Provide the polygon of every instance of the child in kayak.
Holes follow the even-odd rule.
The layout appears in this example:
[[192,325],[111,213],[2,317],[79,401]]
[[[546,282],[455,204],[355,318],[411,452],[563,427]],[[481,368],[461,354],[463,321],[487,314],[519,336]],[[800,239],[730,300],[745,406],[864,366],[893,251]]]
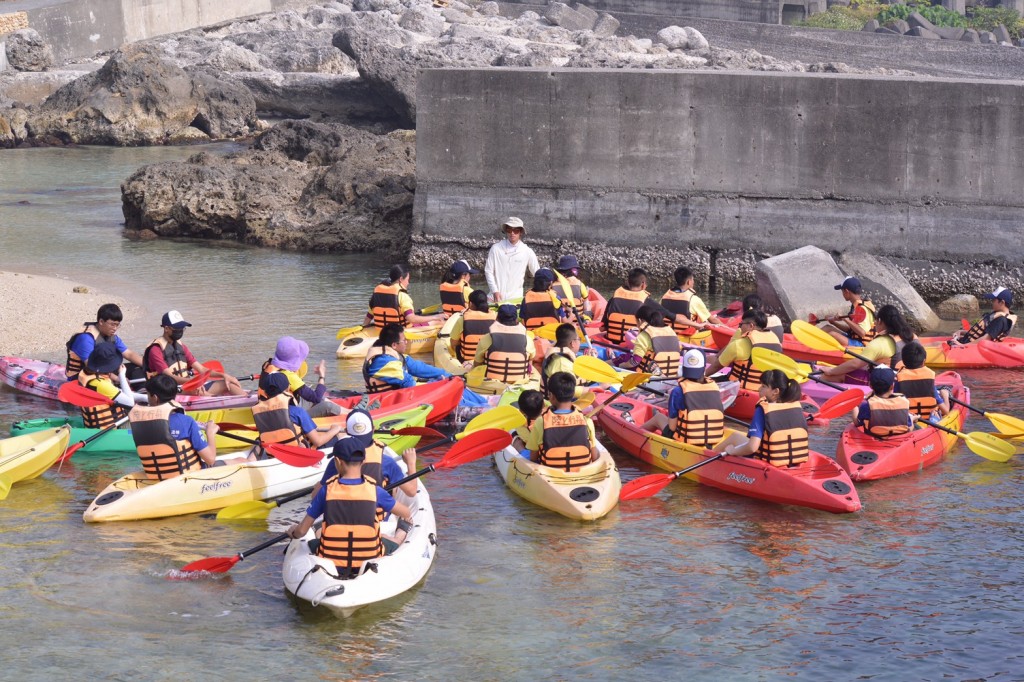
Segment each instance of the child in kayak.
[[449,271],[445,274],[439,289],[440,300],[443,315],[446,320],[456,313],[464,311],[468,307],[469,297],[473,290],[470,284],[471,275],[480,273],[480,271],[471,267],[466,260],[458,260],[453,263]]
[[724,434],[724,407],[717,384],[704,376],[705,362],[703,353],[694,348],[684,353],[680,367],[680,380],[669,394],[668,415],[655,411],[650,419],[641,426],[644,430],[654,432],[681,442],[702,447],[711,447],[720,441]]
[[103,397],[112,400],[114,404],[81,407],[85,428],[106,428],[125,416],[136,403],[146,403],[146,395],[133,393],[129,386],[123,361],[123,357],[117,346],[111,342],[101,342],[96,344],[78,375],[77,380],[80,385],[94,391]]
[[949,341],[950,346],[961,345],[982,340],[986,338],[996,341],[1000,341],[1008,335],[1015,324],[1017,317],[1010,309],[1012,302],[1012,292],[1004,287],[997,287],[991,294],[984,294],[983,298],[992,300],[992,311],[987,313],[968,330],[957,332]]
[[564,309],[571,312],[578,312],[585,324],[593,319],[589,298],[589,288],[578,278],[580,265],[576,255],[568,254],[560,257],[554,269],[557,274],[561,275],[553,289],[560,300]]
[[809,458],[809,445],[806,419],[800,400],[802,394],[799,383],[789,378],[780,370],[770,370],[761,374],[759,392],[761,400],[755,408],[754,415],[746,436],[735,433],[714,447],[715,451],[741,456],[755,456],[779,467],[798,465]]
[[539,391],[531,389],[522,391],[517,401],[517,407],[526,419],[526,424],[516,428],[514,432],[513,447],[522,453],[526,453],[523,457],[529,458],[528,451],[524,450],[529,439],[533,426],[544,410],[545,404],[544,395]]
[[387,278],[376,286],[369,300],[368,311],[362,323],[364,327],[371,325],[381,329],[388,324],[398,324],[404,327],[412,325],[425,325],[442,321],[445,317],[443,313],[432,315],[423,315],[416,312],[412,299],[407,290],[411,279],[410,271],[404,265],[396,264],[391,267]]
[[547,391],[551,406],[544,410],[530,432],[523,455],[536,462],[567,471],[577,470],[598,458],[595,432],[593,422],[573,405],[577,378],[566,372],[557,372],[548,379]]
[[834,290],[840,290],[845,300],[850,303],[850,311],[843,317],[831,316],[827,318],[827,323],[822,328],[835,338],[844,344],[853,347],[862,347],[874,337],[875,311],[873,304],[864,298],[862,285],[859,279],[851,276],[846,278],[839,284],[834,286]]
[[904,345],[901,356],[902,366],[897,370],[895,391],[905,396],[909,400],[911,413],[923,419],[937,422],[940,417],[950,412],[949,390],[937,388],[935,382],[935,372],[925,366],[927,352],[919,342],[912,342]]
[[893,392],[897,374],[890,368],[875,366],[870,373],[870,385],[873,392],[861,404],[854,421],[866,434],[880,438],[905,434],[913,428],[914,420],[910,413],[910,402],[906,396]]

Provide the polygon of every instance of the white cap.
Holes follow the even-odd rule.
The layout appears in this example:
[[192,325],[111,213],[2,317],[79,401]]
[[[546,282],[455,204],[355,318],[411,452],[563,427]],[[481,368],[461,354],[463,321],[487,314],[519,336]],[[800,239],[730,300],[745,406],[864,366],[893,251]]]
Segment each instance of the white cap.
[[346,431],[348,435],[361,439],[363,442],[372,441],[374,427],[372,418],[370,414],[364,410],[360,409],[356,409],[349,413],[346,419]]
[[523,228],[524,224],[521,218],[517,217],[508,217],[502,224],[502,228],[508,227],[517,228]]
[[680,365],[680,373],[684,378],[697,379],[703,377],[705,366],[705,360],[702,352],[694,349],[685,352],[682,357]]

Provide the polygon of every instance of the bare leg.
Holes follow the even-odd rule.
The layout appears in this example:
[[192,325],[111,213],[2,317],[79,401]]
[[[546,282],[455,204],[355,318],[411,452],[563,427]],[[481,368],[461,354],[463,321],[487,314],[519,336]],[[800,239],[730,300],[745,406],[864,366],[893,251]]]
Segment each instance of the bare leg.
[[643,430],[661,434],[668,425],[669,419],[666,415],[660,412],[654,412],[651,417],[641,427]]

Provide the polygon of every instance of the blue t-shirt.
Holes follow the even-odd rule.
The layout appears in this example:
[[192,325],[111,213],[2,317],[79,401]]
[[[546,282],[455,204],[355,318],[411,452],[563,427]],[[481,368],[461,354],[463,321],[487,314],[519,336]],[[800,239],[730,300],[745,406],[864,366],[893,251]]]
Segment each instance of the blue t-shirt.
[[[327,486],[323,486],[318,492],[316,496],[308,507],[306,512],[311,518],[316,519],[323,515],[326,502]],[[386,491],[378,485],[376,488],[377,504],[381,508],[387,513],[390,513],[396,503],[395,499]],[[363,479],[338,479],[339,483],[347,485],[358,485],[362,483]]]
[[190,442],[192,447],[198,452],[207,447],[208,443],[205,432],[195,419],[186,414],[176,412],[172,412],[169,417],[168,422],[170,431],[173,438],[180,441],[186,440]]
[[[96,342],[91,334],[82,332],[76,335],[71,345],[71,349],[83,362],[87,361],[93,350]],[[119,351],[123,354],[127,349],[126,344],[116,334],[113,338],[113,342]]]
[[765,414],[762,405],[756,405],[753,416],[747,434],[748,438],[763,438],[765,430]]
[[303,434],[307,434],[317,429],[317,425],[311,418],[306,410],[296,405],[289,405],[289,416],[293,424],[298,425]]
[[684,394],[682,388],[677,386],[671,390],[668,403],[668,414],[669,418],[676,418],[680,410],[684,409],[685,405]]
[[[406,475],[402,470],[396,460],[385,453],[382,457],[382,477],[387,480],[389,485],[400,480]],[[329,479],[338,474],[336,463],[336,458],[331,457],[329,463],[321,480],[321,484],[325,484]]]
[[985,326],[984,333],[993,339],[997,339],[1001,335],[1009,333],[1012,327],[1012,323],[1007,316],[993,317],[990,313],[985,315]]

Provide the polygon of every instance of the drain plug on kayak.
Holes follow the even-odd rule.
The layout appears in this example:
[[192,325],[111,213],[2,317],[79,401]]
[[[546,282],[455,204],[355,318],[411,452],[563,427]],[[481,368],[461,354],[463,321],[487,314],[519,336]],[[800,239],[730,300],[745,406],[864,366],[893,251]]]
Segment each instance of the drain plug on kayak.
[[577,502],[591,502],[597,499],[600,495],[599,491],[592,487],[586,486],[582,486],[576,488],[569,493],[569,498]]
[[113,502],[123,497],[124,493],[121,491],[114,491],[100,496],[95,499],[94,502],[97,506],[102,506]]
[[835,479],[831,479],[824,482],[822,488],[828,492],[837,495],[846,495],[853,489],[843,481]]
[[870,451],[860,451],[855,453],[850,457],[850,461],[859,465],[864,465],[874,463],[878,458],[877,453]]

